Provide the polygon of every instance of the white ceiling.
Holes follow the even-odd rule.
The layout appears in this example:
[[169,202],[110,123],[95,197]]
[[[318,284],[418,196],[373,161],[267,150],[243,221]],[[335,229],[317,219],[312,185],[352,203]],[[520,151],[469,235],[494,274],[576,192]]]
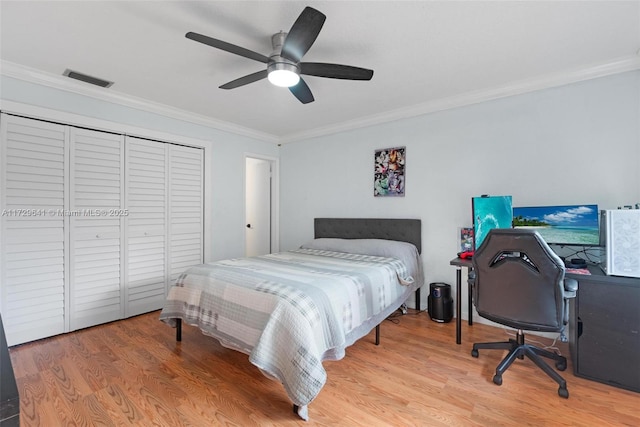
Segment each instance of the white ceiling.
[[[153,108],[177,114],[193,113],[193,120],[214,123],[274,141],[286,141],[430,111],[628,70],[640,68],[640,1],[467,1],[105,1],[0,1],[0,56],[3,74],[26,79],[38,75],[52,85],[62,84],[100,97],[101,93],[123,102],[150,101]],[[285,88],[277,88],[264,80],[232,90],[218,89],[220,85],[264,68],[263,64],[186,39],[185,32],[194,31],[267,55],[271,53],[270,36],[281,30],[287,31],[307,4],[328,16],[319,36],[303,60],[311,62],[332,62],[374,69],[373,80],[366,82],[304,76],[315,97],[315,102],[303,105]],[[115,82],[110,89],[97,88],[61,76],[67,68]]]

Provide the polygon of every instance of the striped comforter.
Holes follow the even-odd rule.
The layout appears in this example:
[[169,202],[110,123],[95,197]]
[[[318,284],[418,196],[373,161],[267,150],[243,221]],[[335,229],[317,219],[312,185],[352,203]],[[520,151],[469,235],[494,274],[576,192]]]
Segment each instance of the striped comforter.
[[216,338],[225,346],[249,354],[250,361],[267,375],[280,380],[292,402],[301,407],[299,415],[307,420],[306,406],[318,395],[326,380],[326,373],[322,365],[322,360],[337,360],[344,357],[345,348],[367,333],[404,302],[417,285],[408,274],[404,263],[398,259],[313,249],[299,249],[292,251],[256,257],[226,260],[193,267],[182,274],[170,291],[159,319],[175,326],[175,319],[179,318],[188,324],[197,326],[206,334]]

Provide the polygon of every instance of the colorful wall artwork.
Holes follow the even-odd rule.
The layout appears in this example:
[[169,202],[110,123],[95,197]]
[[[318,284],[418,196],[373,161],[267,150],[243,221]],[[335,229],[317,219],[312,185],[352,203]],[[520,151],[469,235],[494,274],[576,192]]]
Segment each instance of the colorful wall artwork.
[[405,192],[405,175],[406,147],[397,147],[395,148],[380,149],[375,151],[374,186],[374,197],[392,196],[404,196]]

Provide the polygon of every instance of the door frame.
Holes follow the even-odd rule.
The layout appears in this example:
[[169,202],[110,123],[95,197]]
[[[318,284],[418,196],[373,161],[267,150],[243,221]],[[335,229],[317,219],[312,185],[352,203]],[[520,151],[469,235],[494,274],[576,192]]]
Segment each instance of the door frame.
[[[251,158],[269,161],[271,167],[271,216],[270,220],[271,224],[271,252],[274,253],[279,252],[280,248],[279,243],[279,166],[279,158],[255,153],[245,152],[243,166],[243,195],[244,193],[243,202],[245,216],[246,218],[246,176],[247,172],[246,168],[247,158]],[[243,217],[243,230],[246,223]],[[244,245],[244,251],[246,254],[246,242]]]

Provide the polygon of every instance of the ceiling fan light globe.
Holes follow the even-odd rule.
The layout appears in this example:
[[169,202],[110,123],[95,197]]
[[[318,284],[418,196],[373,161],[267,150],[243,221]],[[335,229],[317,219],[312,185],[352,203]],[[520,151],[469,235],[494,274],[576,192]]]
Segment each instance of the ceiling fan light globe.
[[294,86],[299,83],[300,78],[298,74],[292,71],[283,69],[275,69],[277,70],[270,71],[268,75],[268,80],[273,84],[280,87],[290,87]]

